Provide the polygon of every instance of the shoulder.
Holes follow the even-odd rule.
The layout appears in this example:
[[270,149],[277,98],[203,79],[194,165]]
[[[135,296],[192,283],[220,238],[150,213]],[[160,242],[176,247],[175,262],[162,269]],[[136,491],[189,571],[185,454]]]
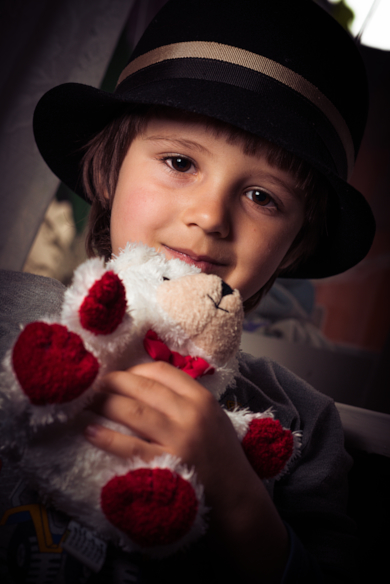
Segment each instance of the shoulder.
[[234,391],[238,404],[249,408],[253,411],[262,411],[271,407],[275,416],[285,427],[301,433],[301,456],[292,463],[290,468],[291,472],[283,483],[293,478],[296,486],[300,482],[303,493],[308,486],[329,485],[333,483],[334,491],[342,491],[345,486],[346,474],[352,462],[344,447],[344,434],[339,414],[333,400],[315,389],[286,368],[268,359],[256,359],[249,355],[242,354],[240,361],[240,374],[237,380],[237,387]]
[[225,400],[236,400],[238,406],[247,407],[252,411],[262,411],[271,408],[276,418],[287,428],[301,433],[302,444],[300,464],[306,457],[313,459],[313,463],[317,468],[315,472],[326,469],[330,472],[329,466],[350,468],[350,460],[344,449],[344,434],[339,414],[332,398],[321,393],[286,368],[271,360],[253,357],[242,353],[240,360],[240,373],[237,379],[237,385],[233,392],[227,392]]
[[288,473],[274,484],[273,499],[283,520],[291,526],[311,556],[315,557],[325,574],[342,574],[348,582],[348,571],[353,571],[355,547],[354,524],[346,515],[347,493],[347,478],[351,463],[351,459],[344,449],[344,434],[339,415],[332,399],[316,390],[285,367],[267,359],[257,359],[242,353],[240,360],[240,372],[234,392],[243,405],[255,411],[271,407],[283,426],[300,432],[302,443],[300,456],[292,462]]
[[[22,300],[39,307],[41,303],[37,302],[37,296],[42,293],[47,294],[46,299],[48,303],[49,309],[54,305],[56,306],[59,298],[61,303],[65,287],[59,280],[33,274],[8,270],[0,270],[0,299],[4,302],[16,305]],[[2,306],[7,313],[7,307]]]
[[20,331],[20,325],[48,316],[54,316],[59,313],[62,304],[65,286],[56,280],[27,273],[4,270],[0,270],[0,356],[4,353]]
[[304,422],[305,426],[312,426],[314,421],[326,416],[339,420],[333,399],[318,391],[289,370],[274,361],[263,358],[257,358],[245,353],[241,353],[239,361],[239,374],[236,379],[237,385],[233,391],[227,393],[228,399],[236,399],[242,407],[247,407],[253,411],[261,411],[268,408],[272,408],[277,416],[283,424],[295,430],[299,430]]

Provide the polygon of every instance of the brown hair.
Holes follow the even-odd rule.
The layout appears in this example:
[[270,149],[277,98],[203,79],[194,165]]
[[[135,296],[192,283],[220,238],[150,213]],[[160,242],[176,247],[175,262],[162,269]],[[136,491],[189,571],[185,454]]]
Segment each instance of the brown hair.
[[86,246],[88,256],[101,255],[108,260],[111,256],[110,223],[111,207],[122,163],[133,140],[141,133],[151,118],[161,116],[202,122],[216,135],[224,135],[229,143],[240,143],[247,154],[264,153],[268,163],[290,173],[295,178],[295,189],[305,200],[305,219],[303,224],[277,271],[261,289],[244,303],[245,313],[254,308],[272,285],[277,277],[286,275],[291,272],[314,252],[325,227],[327,191],[324,181],[309,164],[275,144],[225,123],[214,119],[161,106],[138,106],[116,118],[88,143],[82,163],[82,178],[85,191],[92,204],[89,219]]

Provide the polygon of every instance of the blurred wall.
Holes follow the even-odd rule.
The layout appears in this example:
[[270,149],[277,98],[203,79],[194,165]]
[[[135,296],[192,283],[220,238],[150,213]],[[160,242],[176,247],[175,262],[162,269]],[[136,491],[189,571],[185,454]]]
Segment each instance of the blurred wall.
[[326,336],[335,341],[375,351],[381,351],[384,345],[390,329],[390,130],[390,52],[361,46],[361,52],[366,65],[370,90],[370,105],[368,123],[351,182],[368,200],[373,210],[377,225],[377,231],[372,248],[367,257],[356,267],[338,276],[320,281],[315,281],[317,302],[326,308],[323,330]]
[[40,97],[53,86],[70,81],[96,85],[100,84],[134,0],[14,0],[0,3],[0,50],[2,55],[0,77],[0,174],[1,178],[0,209],[0,268],[21,270],[45,212],[58,186],[58,181],[46,166],[39,154],[32,135],[32,119],[35,106]]

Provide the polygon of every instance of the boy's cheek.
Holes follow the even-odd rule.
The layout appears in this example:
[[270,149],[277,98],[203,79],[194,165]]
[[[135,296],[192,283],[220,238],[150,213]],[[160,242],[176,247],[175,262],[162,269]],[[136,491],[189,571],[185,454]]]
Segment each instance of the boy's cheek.
[[229,276],[226,277],[225,281],[233,288],[237,288],[241,295],[243,301],[247,300],[261,289],[272,276],[276,269],[277,263],[268,258],[264,258],[261,253],[256,253],[254,257],[248,258],[246,262],[242,262],[238,269]]
[[128,241],[141,242],[152,247],[155,243],[153,236],[153,214],[148,210],[151,207],[142,205],[142,200],[133,204],[113,206],[110,227],[111,243],[113,253],[117,254],[120,248],[124,248]]
[[248,299],[256,293],[268,282],[282,264],[285,257],[300,228],[299,226],[295,225],[289,228],[286,232],[269,237],[265,234],[261,241],[253,240],[252,244],[248,244],[246,249],[241,256],[241,261],[238,262],[238,269],[232,275],[232,281],[227,280],[227,283],[234,288],[238,288],[244,301]]

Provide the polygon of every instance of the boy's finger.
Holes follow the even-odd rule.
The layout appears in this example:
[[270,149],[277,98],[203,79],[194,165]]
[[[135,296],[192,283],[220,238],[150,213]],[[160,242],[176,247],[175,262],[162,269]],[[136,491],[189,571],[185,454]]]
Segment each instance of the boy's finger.
[[122,458],[129,458],[138,457],[147,462],[154,458],[154,457],[163,453],[163,449],[158,445],[149,443],[137,437],[125,435],[105,427],[98,425],[90,425],[84,430],[84,435],[87,440],[95,446],[109,453]]
[[132,374],[158,382],[169,388],[181,396],[192,396],[197,393],[209,392],[195,380],[182,370],[180,370],[168,363],[160,361],[153,361],[155,362],[144,363],[134,366],[129,370]]
[[164,413],[142,401],[114,393],[103,394],[102,399],[98,399],[91,407],[94,412],[112,421],[123,425],[135,432],[142,438],[148,440],[161,444],[167,436],[173,433],[172,423],[169,417]]
[[133,398],[141,401],[161,411],[174,416],[184,407],[183,398],[187,398],[195,395],[199,392],[199,386],[202,391],[206,391],[195,381],[186,374],[165,363],[159,362],[141,365],[132,368],[127,371],[118,371],[107,374],[102,380],[101,389],[106,392],[115,393]]

